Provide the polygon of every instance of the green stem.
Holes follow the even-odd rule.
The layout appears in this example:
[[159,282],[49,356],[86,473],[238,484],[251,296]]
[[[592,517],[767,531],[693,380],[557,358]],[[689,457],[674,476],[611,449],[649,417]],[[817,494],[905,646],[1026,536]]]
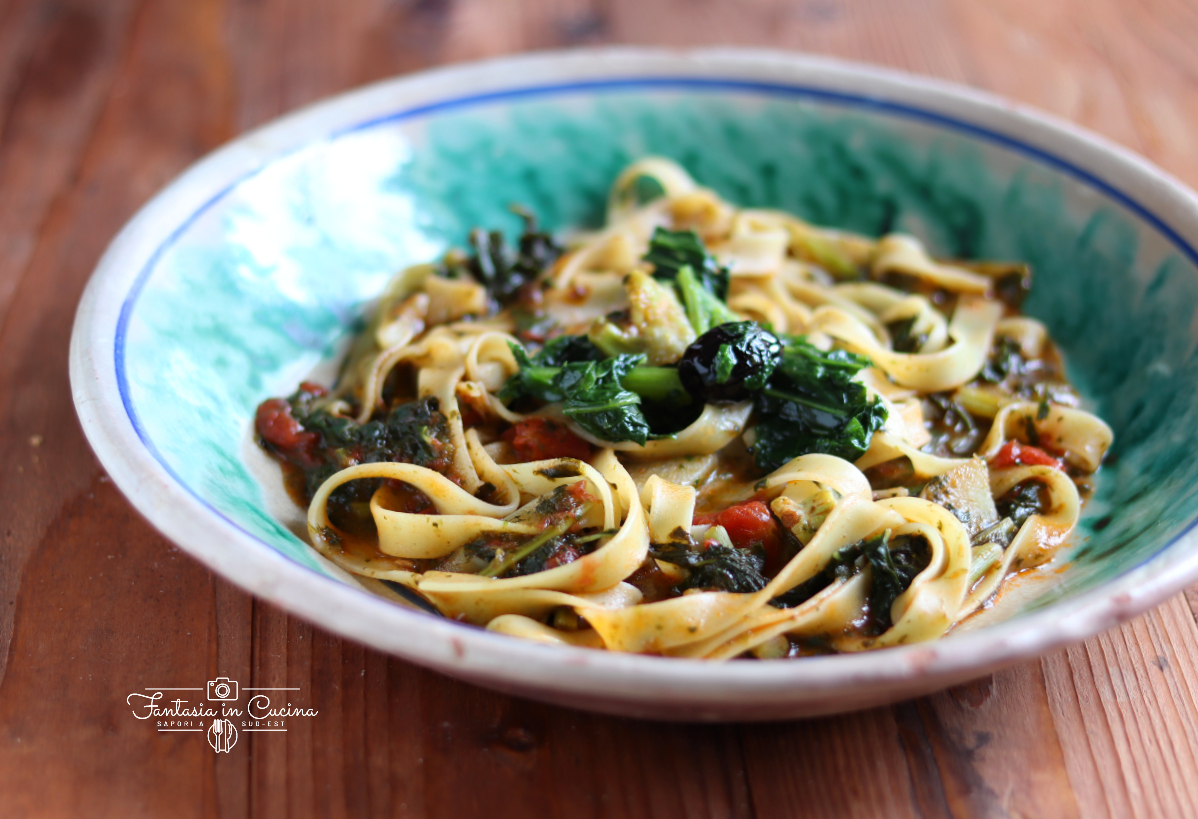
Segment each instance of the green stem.
[[[649,401],[679,405],[691,404],[692,398],[683,386],[676,367],[635,367],[621,378],[621,386]],[[561,368],[543,367],[525,369],[529,378],[539,383],[551,384]],[[591,411],[603,411],[619,407],[613,406],[606,406],[595,408],[587,407]]]
[[827,354],[817,348],[809,350],[805,344],[793,344],[787,346],[785,351],[787,355],[797,355],[826,368],[849,370],[854,374],[863,367],[851,361],[835,361],[827,359]]
[[966,588],[970,588],[995,565],[1001,560],[1004,551],[997,543],[987,542],[971,548],[971,566]]
[[516,566],[519,562],[555,538],[564,534],[580,519],[587,513],[592,505],[589,501],[579,506],[572,515],[547,528],[530,540],[510,553],[505,554],[503,558],[497,562],[493,562],[480,572],[480,576],[489,577],[499,577]]
[[834,415],[842,415],[846,414],[844,409],[830,406],[806,399],[796,395],[772,389],[767,388],[762,390],[763,394],[776,398],[807,406],[813,409],[819,410]]
[[583,536],[577,538],[572,542],[576,545],[594,541],[605,537],[609,537],[614,535],[620,530],[616,529],[611,529]]
[[738,317],[721,301],[701,284],[690,266],[684,266],[678,269],[675,281],[681,295],[688,318],[696,335],[702,335],[713,327],[726,323],[740,321]]
[[854,281],[861,278],[861,273],[857,266],[846,256],[839,251],[830,240],[824,237],[809,233],[803,235],[799,240],[815,262],[825,269],[836,279],[840,281]]
[[636,367],[628,372],[621,380],[621,385],[626,389],[654,402],[668,402],[674,404],[690,404],[692,399],[683,386],[676,368],[670,367]]

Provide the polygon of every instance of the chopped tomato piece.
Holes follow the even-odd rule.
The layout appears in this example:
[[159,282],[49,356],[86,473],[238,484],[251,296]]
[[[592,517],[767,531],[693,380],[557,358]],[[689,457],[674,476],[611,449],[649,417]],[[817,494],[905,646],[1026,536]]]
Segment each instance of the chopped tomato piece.
[[571,432],[565,425],[551,419],[532,417],[519,422],[505,432],[502,438],[511,444],[521,461],[526,462],[565,457],[586,460],[591,456],[591,445]]
[[758,546],[764,550],[766,562],[765,573],[770,576],[781,569],[782,533],[768,506],[760,500],[749,500],[729,507],[717,514],[715,522],[724,528],[733,544],[736,548],[749,549]]
[[315,465],[315,457],[312,451],[320,442],[320,437],[317,433],[306,431],[297,419],[292,415],[291,408],[286,400],[276,398],[265,401],[259,405],[256,415],[256,428],[261,438],[271,445],[286,459],[303,466]]
[[1014,440],[1009,440],[991,460],[991,466],[996,469],[1003,469],[1021,465],[1025,466],[1042,465],[1064,470],[1063,462],[1039,448],[1024,444]]

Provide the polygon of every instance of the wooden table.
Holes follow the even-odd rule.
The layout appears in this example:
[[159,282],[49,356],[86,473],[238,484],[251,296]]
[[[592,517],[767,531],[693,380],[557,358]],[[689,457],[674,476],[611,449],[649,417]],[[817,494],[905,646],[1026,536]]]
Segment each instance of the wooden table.
[[[251,598],[214,576],[152,531],[108,481],[79,432],[65,373],[68,336],[80,291],[105,245],[140,204],[193,160],[239,133],[311,100],[379,78],[454,61],[526,49],[617,42],[680,46],[711,43],[784,47],[879,63],[993,90],[1088,126],[1152,158],[1191,185],[1198,185],[1198,8],[1181,0],[932,0],[695,2],[640,0],[506,0],[4,0],[0,13],[0,530],[0,816],[94,816],[715,817],[1198,816],[1198,593],[1178,596],[1143,618],[1077,646],[923,700],[841,717],[774,725],[678,726],[616,719],[545,706],[483,691],[338,639]],[[246,734],[232,752],[218,755],[196,734],[162,733],[131,717],[126,695],[150,685],[200,685],[220,674],[254,686],[300,686],[296,703],[321,712],[285,733]]]

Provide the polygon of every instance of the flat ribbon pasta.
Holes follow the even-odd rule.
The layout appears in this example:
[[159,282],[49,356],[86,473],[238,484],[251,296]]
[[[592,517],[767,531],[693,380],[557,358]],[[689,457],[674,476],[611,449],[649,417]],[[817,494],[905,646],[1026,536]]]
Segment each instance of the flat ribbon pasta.
[[1005,405],[996,416],[990,431],[978,452],[985,458],[993,457],[1008,440],[1015,439],[1034,445],[1043,445],[1063,453],[1066,461],[1089,473],[1096,470],[1113,441],[1113,432],[1107,424],[1096,416],[1085,411],[1061,406],[1028,402],[1016,402]]
[[[1085,410],[1064,379],[1046,326],[1009,308],[1031,279],[1022,264],[938,261],[916,237],[893,233],[877,239],[811,224],[782,211],[734,207],[669,159],[650,157],[626,167],[610,189],[606,227],[570,237],[566,251],[530,225],[519,245],[412,266],[391,279],[365,332],[354,341],[333,393],[308,386],[266,409],[266,419],[303,448],[293,460],[309,483],[331,464],[342,467],[317,488],[308,507],[308,534],[319,553],[356,575],[404,585],[447,616],[502,634],[550,644],[715,660],[794,649],[859,651],[937,639],[994,598],[1007,576],[1047,561],[1077,526],[1081,501],[1072,474],[1097,471],[1114,438],[1109,425]],[[753,416],[781,394],[770,371],[795,380],[785,399],[802,408],[793,442]],[[1014,440],[1061,455],[1071,470],[1019,464]],[[762,478],[759,467],[808,449],[860,454],[854,462],[818,452],[799,456]],[[769,331],[760,350],[738,360],[739,333]],[[697,340],[722,326],[712,362],[698,365]],[[604,440],[590,429],[624,439],[678,426],[698,414],[688,426],[645,442]],[[792,374],[797,349],[810,353],[812,376]],[[602,417],[583,430],[562,407]],[[414,399],[422,420],[410,426],[398,407]],[[699,368],[714,373],[719,390],[693,384]],[[840,404],[869,404],[846,419]],[[728,327],[743,317],[761,328]],[[832,348],[868,357],[823,355]],[[752,529],[752,517],[777,529]]]
[[988,300],[961,297],[947,331],[953,343],[938,352],[912,354],[895,352],[884,346],[870,329],[859,320],[840,309],[824,307],[815,309],[810,330],[824,333],[842,342],[854,351],[867,356],[896,383],[923,392],[937,392],[960,386],[977,375],[984,363],[993,339],[994,329],[1002,311],[1001,305]]

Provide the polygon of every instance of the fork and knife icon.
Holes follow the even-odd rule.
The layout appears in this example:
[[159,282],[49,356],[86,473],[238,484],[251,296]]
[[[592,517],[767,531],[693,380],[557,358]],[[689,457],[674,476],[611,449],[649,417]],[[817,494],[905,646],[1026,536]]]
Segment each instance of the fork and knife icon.
[[237,742],[237,731],[231,720],[219,717],[214,719],[207,732],[207,738],[210,745],[217,753],[228,753]]

